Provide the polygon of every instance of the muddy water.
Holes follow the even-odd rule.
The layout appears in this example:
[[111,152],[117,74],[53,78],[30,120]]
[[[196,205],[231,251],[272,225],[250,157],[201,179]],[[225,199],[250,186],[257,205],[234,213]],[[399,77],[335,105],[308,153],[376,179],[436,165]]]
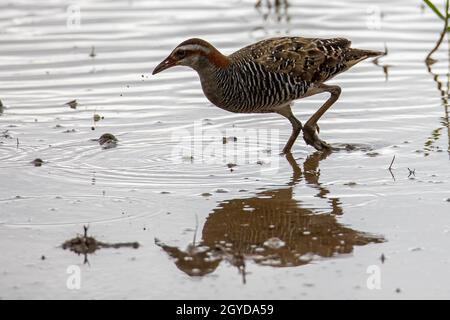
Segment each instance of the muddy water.
[[[289,8],[254,7],[254,1],[78,1],[42,1],[10,1],[0,4],[0,99],[3,105],[0,109],[0,298],[449,298],[450,199],[449,138],[447,99],[449,64],[447,42],[434,56],[438,61],[428,70],[423,60],[438,38],[442,22],[418,1],[381,1],[374,7],[371,1],[352,1],[312,4],[307,1],[290,1]],[[235,115],[213,107],[203,96],[195,73],[181,68],[150,76],[152,70],[178,42],[193,36],[207,39],[227,53],[260,39],[280,34],[326,37],[341,36],[351,38],[355,47],[389,51],[377,64],[366,61],[331,81],[343,87],[341,98],[321,121],[321,137],[341,149],[330,154],[317,153],[298,139],[291,159],[277,156],[291,131],[288,122],[275,115]],[[61,247],[63,243],[83,233],[83,225],[89,225],[89,235],[101,243],[139,243],[138,248],[107,248],[88,253],[87,259]],[[304,122],[326,98],[324,94],[296,102],[295,113]],[[72,291],[65,284],[76,266],[81,271],[81,289]],[[108,132],[119,139],[114,148],[103,148],[96,139]],[[382,288],[370,290],[366,281],[374,270]],[[31,162],[39,157],[44,162],[37,168]],[[198,153],[206,148],[217,157]],[[64,104],[77,99],[76,108]],[[77,9],[81,11],[81,22],[77,25]],[[395,155],[391,173],[386,170]]]

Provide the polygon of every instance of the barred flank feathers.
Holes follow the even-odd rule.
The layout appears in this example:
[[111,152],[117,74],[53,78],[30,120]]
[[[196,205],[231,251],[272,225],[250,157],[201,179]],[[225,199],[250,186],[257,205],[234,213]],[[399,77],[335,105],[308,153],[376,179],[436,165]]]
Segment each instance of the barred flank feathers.
[[292,37],[281,37],[263,40],[239,50],[228,57],[230,63],[225,67],[212,63],[202,80],[208,88],[212,85],[217,89],[216,93],[206,92],[218,106],[231,112],[246,113],[273,112],[275,108],[289,103],[304,96],[312,85],[322,83],[347,70],[355,64],[367,58],[383,55],[383,52],[350,48],[351,43],[348,39],[338,38],[327,39]]

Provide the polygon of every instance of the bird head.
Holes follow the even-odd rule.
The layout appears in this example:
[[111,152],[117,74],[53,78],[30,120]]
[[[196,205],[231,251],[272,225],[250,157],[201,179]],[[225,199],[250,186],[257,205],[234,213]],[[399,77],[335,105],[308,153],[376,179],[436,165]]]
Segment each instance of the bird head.
[[180,44],[171,52],[169,56],[165,59],[154,69],[152,74],[154,75],[162,71],[177,65],[187,66],[199,71],[204,65],[213,64],[219,67],[223,67],[228,65],[228,58],[223,55],[213,46],[209,43],[203,40],[197,38],[193,38],[185,41]]

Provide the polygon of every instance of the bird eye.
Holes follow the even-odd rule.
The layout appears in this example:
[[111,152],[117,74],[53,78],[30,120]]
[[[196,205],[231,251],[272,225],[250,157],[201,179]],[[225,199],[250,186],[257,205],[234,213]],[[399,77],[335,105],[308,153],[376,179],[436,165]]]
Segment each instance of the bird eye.
[[177,50],[176,53],[176,57],[179,59],[181,59],[185,57],[186,55],[186,51],[181,49],[179,50]]

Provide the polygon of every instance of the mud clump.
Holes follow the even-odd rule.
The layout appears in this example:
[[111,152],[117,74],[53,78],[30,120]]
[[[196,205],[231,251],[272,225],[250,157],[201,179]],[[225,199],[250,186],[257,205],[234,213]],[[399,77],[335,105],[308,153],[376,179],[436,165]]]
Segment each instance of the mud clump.
[[99,115],[100,114],[94,114],[93,118],[94,122],[97,122],[104,119],[104,117]]
[[44,163],[44,161],[42,159],[38,158],[34,159],[32,162],[31,160],[31,164],[32,164],[36,167],[41,167]]
[[102,148],[105,149],[115,148],[117,146],[118,140],[115,136],[109,133],[104,133],[98,140],[98,141]]

